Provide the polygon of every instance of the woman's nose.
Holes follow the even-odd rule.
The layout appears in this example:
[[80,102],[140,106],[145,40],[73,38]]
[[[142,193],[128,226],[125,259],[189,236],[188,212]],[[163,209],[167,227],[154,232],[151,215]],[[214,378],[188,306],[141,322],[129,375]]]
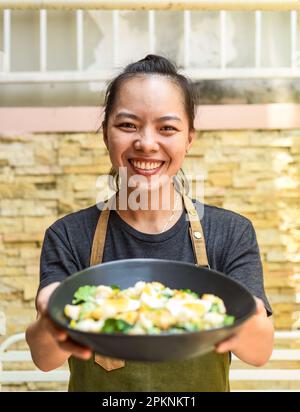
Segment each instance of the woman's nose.
[[160,148],[159,147],[154,131],[146,131],[143,133],[141,133],[140,138],[135,141],[134,144],[135,149],[138,150],[142,151],[146,153],[156,151]]

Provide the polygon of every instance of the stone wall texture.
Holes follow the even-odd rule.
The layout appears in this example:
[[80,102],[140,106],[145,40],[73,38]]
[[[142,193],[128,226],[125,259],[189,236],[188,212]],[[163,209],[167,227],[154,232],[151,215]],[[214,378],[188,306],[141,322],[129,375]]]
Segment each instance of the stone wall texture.
[[[7,336],[24,331],[27,326],[36,317],[34,301],[39,277],[39,257],[44,234],[47,227],[60,217],[95,203],[97,190],[95,185],[99,175],[106,174],[110,168],[110,161],[101,134],[32,134],[13,136],[0,135],[0,310],[6,314]],[[300,283],[300,130],[284,131],[238,131],[198,132],[197,138],[186,159],[184,169],[187,174],[203,174],[205,183],[204,199],[206,203],[230,209],[247,217],[254,223],[263,260],[266,291],[274,311],[274,323],[277,330],[300,327],[299,287]]]

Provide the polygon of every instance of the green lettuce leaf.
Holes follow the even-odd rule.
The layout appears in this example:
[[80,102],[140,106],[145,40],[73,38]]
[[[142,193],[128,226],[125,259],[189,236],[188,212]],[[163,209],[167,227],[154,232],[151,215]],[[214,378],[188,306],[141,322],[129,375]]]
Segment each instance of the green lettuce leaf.
[[101,330],[101,332],[106,333],[112,333],[121,332],[125,333],[132,328],[132,325],[120,319],[116,319],[108,318],[110,319],[106,319],[104,324]]
[[189,289],[182,289],[183,292],[190,294],[194,297],[196,298],[200,298],[199,297],[197,293],[192,291]]
[[120,287],[117,285],[113,284],[109,286],[114,290],[120,290]]
[[226,316],[224,320],[224,324],[225,326],[232,325],[234,322],[235,318],[234,316],[226,315]]
[[88,286],[83,286],[81,287],[75,292],[74,297],[72,303],[75,304],[86,302],[93,300],[95,294],[96,288],[96,286],[90,286],[86,285]]

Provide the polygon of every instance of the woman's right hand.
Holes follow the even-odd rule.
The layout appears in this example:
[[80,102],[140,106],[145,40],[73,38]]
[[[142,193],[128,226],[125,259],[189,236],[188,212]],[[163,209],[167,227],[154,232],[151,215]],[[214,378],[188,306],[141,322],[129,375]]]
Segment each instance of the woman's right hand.
[[42,289],[38,295],[36,303],[38,312],[38,317],[37,321],[42,329],[48,332],[52,337],[60,349],[66,352],[66,354],[72,355],[78,358],[85,360],[89,359],[92,355],[92,351],[88,348],[74,342],[68,335],[66,331],[60,328],[51,320],[47,311],[47,307],[49,299],[54,290],[59,286],[59,282],[51,284]]

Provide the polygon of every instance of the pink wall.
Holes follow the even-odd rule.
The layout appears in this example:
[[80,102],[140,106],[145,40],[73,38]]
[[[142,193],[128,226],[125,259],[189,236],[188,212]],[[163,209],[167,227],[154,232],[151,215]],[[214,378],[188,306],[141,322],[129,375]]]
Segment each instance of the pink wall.
[[[250,129],[291,129],[300,128],[300,105],[294,104],[268,104],[264,105],[208,105],[198,106],[195,123],[196,129],[203,130],[227,130]],[[57,107],[53,108],[21,107],[16,108],[0,108],[0,133],[6,133],[59,132],[93,132],[100,128],[103,109],[103,107]]]

